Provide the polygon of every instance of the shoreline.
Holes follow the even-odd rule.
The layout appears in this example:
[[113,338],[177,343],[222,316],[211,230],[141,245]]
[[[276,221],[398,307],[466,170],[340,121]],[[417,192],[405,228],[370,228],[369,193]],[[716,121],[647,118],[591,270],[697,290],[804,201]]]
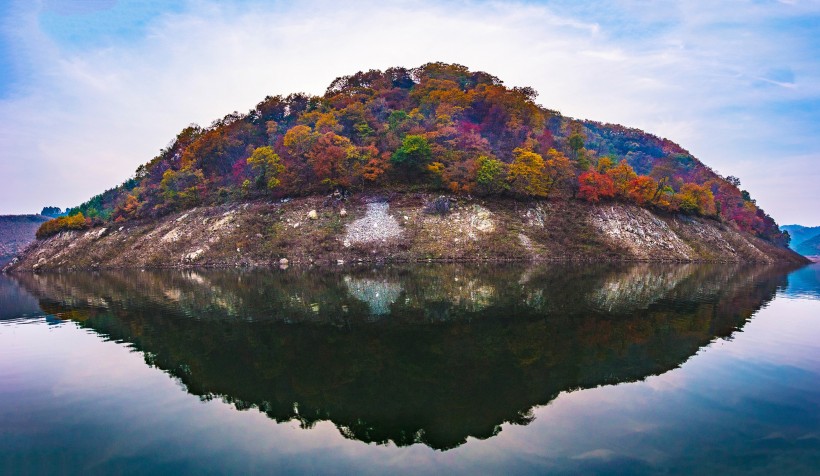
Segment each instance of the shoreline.
[[419,193],[393,197],[389,200],[364,194],[342,201],[329,202],[325,197],[304,197],[282,202],[257,201],[193,208],[151,220],[110,224],[81,231],[65,231],[31,245],[17,260],[4,268],[4,272],[59,270],[255,268],[277,268],[284,259],[288,265],[333,266],[367,263],[483,262],[490,263],[516,262],[757,263],[807,264],[810,260],[710,218],[660,214],[632,205],[615,202],[595,204],[566,200],[519,201],[448,197],[453,209],[446,214],[430,213],[428,205],[440,196]]

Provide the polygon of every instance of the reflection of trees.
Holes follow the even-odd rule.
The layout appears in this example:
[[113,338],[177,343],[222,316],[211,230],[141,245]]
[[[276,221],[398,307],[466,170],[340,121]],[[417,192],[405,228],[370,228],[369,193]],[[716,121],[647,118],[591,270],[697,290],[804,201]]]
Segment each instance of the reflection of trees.
[[[147,362],[180,379],[191,393],[207,398],[221,398],[241,409],[256,407],[278,422],[298,418],[306,428],[319,420],[332,420],[345,436],[369,442],[422,443],[442,449],[458,446],[469,436],[484,438],[494,435],[502,422],[528,423],[531,407],[549,402],[562,391],[641,379],[676,367],[717,336],[728,336],[739,327],[785,283],[785,276],[772,269],[705,266],[580,267],[576,266],[529,267],[489,265],[434,265],[428,266],[323,270],[176,272],[28,275],[18,277],[24,286],[40,298],[42,310],[68,318],[111,338],[126,341],[144,353]],[[369,298],[387,292],[385,300]]]

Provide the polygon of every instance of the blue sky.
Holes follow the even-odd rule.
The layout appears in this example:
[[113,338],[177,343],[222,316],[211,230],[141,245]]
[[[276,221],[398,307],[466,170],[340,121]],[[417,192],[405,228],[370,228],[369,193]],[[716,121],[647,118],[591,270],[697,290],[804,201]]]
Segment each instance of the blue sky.
[[540,94],[537,101],[568,116],[636,126],[679,143],[721,174],[738,176],[757,202],[781,223],[820,224],[820,133],[820,1],[643,1],[581,2],[575,1],[327,2],[230,1],[12,0],[0,4],[0,178],[0,214],[36,212],[45,205],[72,206],[127,179],[190,122],[204,125],[235,110],[247,111],[267,95],[302,91],[320,95],[334,77],[362,70],[400,65],[411,67],[430,61],[456,62],[494,74],[512,86],[533,86]]

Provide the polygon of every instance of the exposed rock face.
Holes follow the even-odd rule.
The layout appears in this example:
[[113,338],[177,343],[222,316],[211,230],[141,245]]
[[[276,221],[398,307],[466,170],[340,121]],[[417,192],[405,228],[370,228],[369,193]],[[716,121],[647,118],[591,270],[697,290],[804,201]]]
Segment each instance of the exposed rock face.
[[641,259],[649,259],[653,256],[664,254],[687,262],[698,258],[697,253],[676,234],[670,228],[668,224],[645,209],[608,206],[597,208],[591,216],[591,222],[602,234],[607,239],[616,244],[621,244],[626,247],[631,255]]
[[397,220],[392,216],[388,214],[389,203],[368,203],[366,212],[364,217],[356,220],[348,225],[345,237],[345,241],[351,243],[366,243],[397,238],[401,235],[402,231]]
[[346,263],[358,261],[500,260],[560,260],[803,263],[805,258],[714,220],[684,216],[659,215],[638,207],[616,203],[595,205],[574,201],[519,202],[508,200],[473,200],[461,197],[446,215],[424,213],[429,194],[399,195],[388,202],[362,197],[330,203],[319,197],[295,199],[284,203],[254,202],[193,209],[150,222],[130,222],[118,227],[97,228],[81,232],[64,232],[34,245],[8,269],[27,270],[86,268],[273,266],[282,263]]

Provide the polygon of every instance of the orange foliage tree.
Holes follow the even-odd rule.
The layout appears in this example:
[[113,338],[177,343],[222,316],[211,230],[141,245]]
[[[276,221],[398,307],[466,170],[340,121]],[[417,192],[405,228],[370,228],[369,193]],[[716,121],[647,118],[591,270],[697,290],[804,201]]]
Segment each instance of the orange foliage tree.
[[582,173],[579,177],[579,184],[578,197],[589,202],[596,203],[603,199],[615,197],[615,186],[611,177],[593,170]]

